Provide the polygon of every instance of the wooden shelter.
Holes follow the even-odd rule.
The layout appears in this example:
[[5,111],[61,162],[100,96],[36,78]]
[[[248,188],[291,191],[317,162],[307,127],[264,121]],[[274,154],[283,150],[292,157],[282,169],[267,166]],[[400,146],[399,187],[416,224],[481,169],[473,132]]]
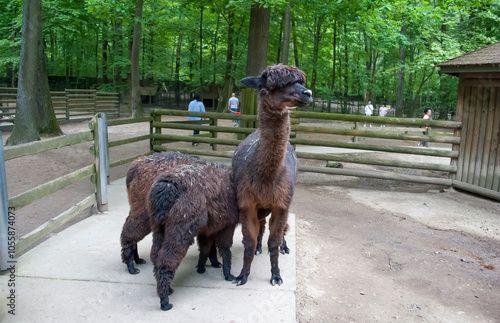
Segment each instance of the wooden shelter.
[[454,135],[461,136],[461,144],[453,146],[453,150],[459,150],[459,158],[453,162],[457,164],[457,173],[452,178],[454,187],[500,200],[500,41],[485,47],[439,64],[442,73],[458,76],[459,80],[456,120],[462,122],[462,128]]

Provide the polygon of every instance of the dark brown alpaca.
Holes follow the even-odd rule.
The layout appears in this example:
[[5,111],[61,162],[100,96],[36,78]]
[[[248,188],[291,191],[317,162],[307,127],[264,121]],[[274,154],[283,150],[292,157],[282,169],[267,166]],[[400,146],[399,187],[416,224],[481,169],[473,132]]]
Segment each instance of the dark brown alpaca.
[[270,253],[271,265],[271,285],[282,284],[278,262],[279,248],[282,243],[285,230],[287,226],[288,210],[293,195],[297,169],[297,158],[294,150],[288,141],[290,132],[289,109],[304,105],[312,101],[312,92],[304,87],[305,81],[305,75],[299,68],[279,64],[268,67],[260,76],[246,78],[241,81],[245,86],[258,89],[259,102],[258,111],[259,129],[242,141],[235,151],[232,162],[233,176],[235,183],[242,227],[244,251],[244,263],[240,274],[234,281],[239,285],[245,284],[250,273],[250,269],[256,249],[259,230],[264,224],[263,220],[270,212],[268,248]]
[[[139,258],[138,254],[137,243],[152,231],[149,217],[147,213],[147,196],[153,184],[160,174],[168,171],[173,168],[188,164],[196,164],[194,163],[206,164],[207,162],[192,156],[176,152],[164,152],[145,157],[141,157],[134,161],[127,172],[126,180],[126,184],[130,208],[129,216],[126,219],[121,234],[121,253],[122,261],[126,264],[130,274],[137,274],[141,271],[134,267],[134,261],[138,264],[144,264],[145,260]],[[215,247],[211,251],[209,257],[213,267],[221,267],[217,259]],[[198,268],[198,272],[204,272],[204,267],[205,261],[203,265]],[[200,258],[205,256],[200,253]]]
[[224,276],[226,280],[233,281],[235,277],[230,274],[231,264],[231,248],[235,228],[238,223],[239,217],[235,191],[229,171],[223,167],[212,164],[193,164],[174,168],[162,174],[153,185],[148,198],[153,237],[153,243],[150,256],[154,266],[154,274],[157,281],[157,290],[162,310],[170,310],[172,306],[169,301],[169,296],[173,291],[170,286],[179,265],[197,236],[200,250],[200,262],[205,262],[207,258],[202,259],[201,254],[207,255],[214,243],[217,247],[222,258]]

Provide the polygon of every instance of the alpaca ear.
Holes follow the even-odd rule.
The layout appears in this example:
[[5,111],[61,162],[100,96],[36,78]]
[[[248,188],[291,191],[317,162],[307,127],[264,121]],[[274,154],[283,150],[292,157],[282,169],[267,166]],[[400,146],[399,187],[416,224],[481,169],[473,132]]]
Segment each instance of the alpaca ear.
[[253,76],[254,77],[249,77],[243,78],[243,79],[239,81],[244,85],[250,88],[257,88],[257,89],[262,87],[261,77]]

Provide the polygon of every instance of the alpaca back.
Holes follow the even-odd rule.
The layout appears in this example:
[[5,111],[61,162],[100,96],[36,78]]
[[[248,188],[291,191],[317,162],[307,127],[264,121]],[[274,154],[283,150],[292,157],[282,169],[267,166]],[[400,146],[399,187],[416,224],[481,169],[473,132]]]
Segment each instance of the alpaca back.
[[234,187],[229,171],[223,165],[210,163],[205,164],[190,164],[174,168],[160,175],[152,186],[149,195],[148,201],[152,226],[164,226],[167,232],[170,228],[176,232],[183,231],[195,234],[200,232],[210,236],[228,226],[235,226],[238,222],[238,212]]
[[176,152],[167,152],[163,153],[159,153],[148,156],[141,157],[135,160],[130,167],[127,173],[126,180],[126,184],[128,195],[129,204],[131,209],[131,215],[136,214],[140,214],[145,207],[145,199],[152,185],[158,176],[164,172],[168,171],[173,168],[182,165],[196,163],[203,164],[207,162],[196,157]]

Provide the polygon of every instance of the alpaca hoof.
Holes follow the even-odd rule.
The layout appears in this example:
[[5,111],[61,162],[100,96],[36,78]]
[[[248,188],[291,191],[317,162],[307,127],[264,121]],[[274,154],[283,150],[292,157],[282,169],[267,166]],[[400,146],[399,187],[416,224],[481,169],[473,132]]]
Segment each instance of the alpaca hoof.
[[283,246],[281,247],[280,248],[280,253],[284,255],[287,254],[291,253],[290,252],[290,250],[287,246]]
[[136,264],[146,264],[146,260],[140,258],[136,260],[135,259]]
[[238,277],[233,280],[233,284],[234,283],[238,286],[244,285],[247,281],[247,277],[241,276]]
[[256,255],[260,255],[262,252],[262,250],[260,249],[256,249],[255,254]]
[[205,273],[206,270],[205,267],[200,268],[199,266],[196,271],[197,271],[197,273],[201,274]]
[[273,276],[270,281],[271,285],[274,286],[277,284],[280,286],[283,282],[282,278],[278,275],[274,276]]
[[225,276],[225,280],[228,281],[234,282],[235,281],[235,277],[232,275],[227,275],[229,276]]
[[214,268],[221,268],[222,264],[220,262],[216,261],[212,262],[211,261],[211,266]]
[[160,302],[160,304],[161,310],[166,311],[170,310],[173,306],[173,305],[168,302],[168,299],[167,302],[165,304],[162,302]]
[[132,266],[127,266],[129,274],[134,275],[139,274],[140,272],[140,270]]

